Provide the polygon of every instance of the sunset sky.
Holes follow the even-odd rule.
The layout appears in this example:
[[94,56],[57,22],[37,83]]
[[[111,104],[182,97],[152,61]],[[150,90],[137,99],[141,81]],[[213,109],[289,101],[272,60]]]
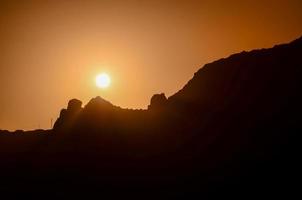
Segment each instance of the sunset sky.
[[[197,70],[207,63],[234,53],[257,48],[269,47],[279,43],[285,43],[302,36],[302,0],[227,0],[223,1],[207,0],[192,1],[188,0],[152,0],[148,1],[140,0],[81,0],[50,0],[32,1],[0,0],[0,84],[1,90],[0,107],[0,128],[9,130],[24,129],[50,128],[50,118],[56,119],[61,108],[66,107],[68,100],[72,98],[79,98],[85,105],[92,97],[100,96],[123,108],[146,108],[153,94],[163,92],[169,96],[181,89]],[[105,89],[97,87],[95,83],[95,78],[98,74],[105,72],[111,76],[111,85]]]

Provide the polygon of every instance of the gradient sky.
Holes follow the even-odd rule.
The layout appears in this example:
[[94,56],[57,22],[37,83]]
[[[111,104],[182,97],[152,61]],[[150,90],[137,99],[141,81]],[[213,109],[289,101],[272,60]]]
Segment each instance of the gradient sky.
[[[61,108],[66,107],[68,100],[75,97],[86,103],[90,98],[100,95],[114,104],[126,108],[146,108],[149,103],[151,97],[154,93],[165,92],[168,97],[182,88],[188,80],[192,78],[193,74],[206,63],[234,53],[257,48],[270,47],[275,44],[288,42],[302,35],[302,0],[240,0],[227,0],[223,1],[207,0],[192,1],[188,0],[178,1],[152,0],[148,1],[138,0],[101,0],[97,1],[81,0],[68,1],[70,0],[20,1],[12,0],[6,1],[0,0],[0,89],[1,93],[0,102],[0,129],[23,129],[50,128],[50,118],[56,119]],[[106,91],[95,87],[94,79],[98,72],[106,72],[110,74],[112,79],[112,85]]]

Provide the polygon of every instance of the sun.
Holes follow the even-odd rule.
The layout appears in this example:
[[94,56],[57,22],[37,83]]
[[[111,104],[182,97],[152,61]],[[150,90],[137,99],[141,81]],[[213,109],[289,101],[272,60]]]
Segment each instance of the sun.
[[102,88],[106,88],[110,86],[111,80],[110,76],[106,73],[102,73],[97,75],[95,80],[96,84],[97,87]]

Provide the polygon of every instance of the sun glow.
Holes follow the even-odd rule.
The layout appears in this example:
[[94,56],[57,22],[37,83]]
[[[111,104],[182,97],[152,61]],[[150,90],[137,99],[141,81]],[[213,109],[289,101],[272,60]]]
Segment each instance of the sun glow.
[[106,88],[110,86],[111,80],[110,76],[106,73],[102,73],[97,75],[95,80],[96,84],[97,87],[102,88]]

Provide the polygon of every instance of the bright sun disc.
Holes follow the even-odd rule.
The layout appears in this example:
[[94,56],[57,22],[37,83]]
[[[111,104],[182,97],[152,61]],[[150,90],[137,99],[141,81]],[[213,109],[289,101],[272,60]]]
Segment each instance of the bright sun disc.
[[104,73],[97,75],[96,78],[96,86],[100,88],[106,88],[110,85],[111,81],[110,76],[108,74]]

